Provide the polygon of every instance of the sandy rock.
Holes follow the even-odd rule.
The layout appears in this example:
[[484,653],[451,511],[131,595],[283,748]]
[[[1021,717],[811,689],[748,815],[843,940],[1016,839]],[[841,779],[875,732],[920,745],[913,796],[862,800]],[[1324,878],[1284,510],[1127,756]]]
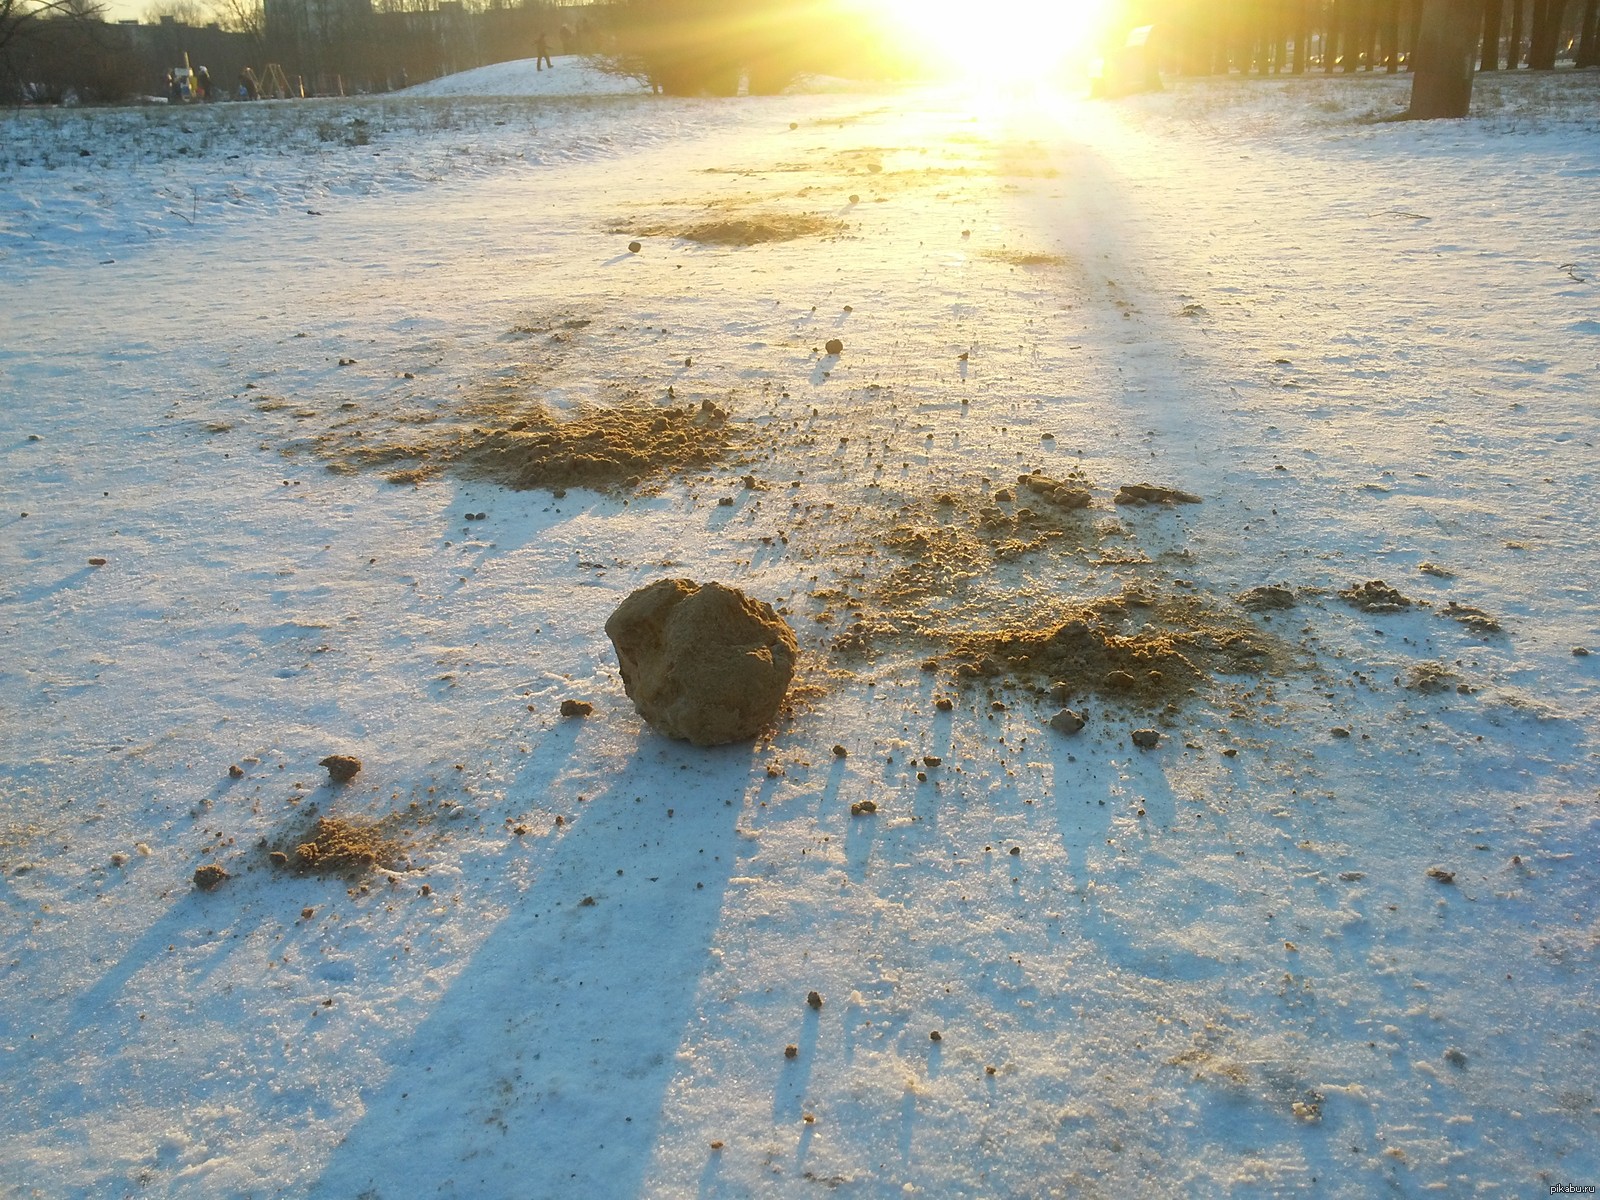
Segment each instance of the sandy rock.
[[354,756],[338,754],[325,757],[319,761],[319,765],[327,769],[331,779],[335,782],[342,783],[349,781],[361,770],[362,764],[360,759]]
[[1291,609],[1295,606],[1296,599],[1292,590],[1285,586],[1268,584],[1250,589],[1235,596],[1235,602],[1249,611],[1260,612]]
[[1382,580],[1372,580],[1352,585],[1339,591],[1339,596],[1347,602],[1361,611],[1371,613],[1391,613],[1403,611],[1411,607],[1413,601]]
[[1087,508],[1093,499],[1088,489],[1076,484],[1062,481],[1040,474],[1018,475],[1017,483],[1040,498],[1062,509],[1076,509]]
[[212,863],[203,865],[194,871],[193,880],[194,885],[198,890],[209,891],[214,890],[229,878],[230,874],[219,864]]
[[1173,488],[1142,483],[1123,485],[1114,499],[1114,503],[1122,505],[1179,504],[1194,504],[1203,502],[1200,496]]
[[774,720],[793,675],[798,646],[792,631],[770,606],[722,584],[665,578],[632,593],[606,622],[605,630],[615,646],[625,688],[640,715],[659,733],[707,747],[752,738]]
[[1068,709],[1062,709],[1050,718],[1049,724],[1052,729],[1062,734],[1070,736],[1082,730],[1085,724],[1085,719],[1081,713]]
[[1161,738],[1159,731],[1153,729],[1146,728],[1133,730],[1131,734],[1131,740],[1135,746],[1141,749],[1152,749],[1159,745]]

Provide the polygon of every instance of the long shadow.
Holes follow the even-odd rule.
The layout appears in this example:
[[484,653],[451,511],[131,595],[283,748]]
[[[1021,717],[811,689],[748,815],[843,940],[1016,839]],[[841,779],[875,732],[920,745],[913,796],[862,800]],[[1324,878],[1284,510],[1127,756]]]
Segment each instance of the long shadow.
[[[665,1093],[715,932],[738,841],[734,829],[752,768],[748,747],[700,751],[644,733],[632,756],[577,809],[533,884],[480,945],[411,1036],[393,1046],[385,1078],[364,1096],[366,1115],[349,1133],[310,1192],[313,1196],[385,1198],[374,1180],[396,1178],[395,1163],[405,1163],[403,1196],[625,1197],[637,1195],[654,1147]],[[532,770],[512,791],[545,789],[544,772]]]

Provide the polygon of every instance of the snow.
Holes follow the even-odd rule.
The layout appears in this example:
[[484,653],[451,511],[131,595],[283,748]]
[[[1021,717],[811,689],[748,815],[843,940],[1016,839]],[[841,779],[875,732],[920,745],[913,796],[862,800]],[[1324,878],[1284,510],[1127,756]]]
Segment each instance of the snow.
[[504,62],[445,76],[407,88],[405,95],[421,97],[506,97],[638,94],[644,85],[635,79],[608,74],[596,69],[579,55],[553,56],[549,68],[531,70],[527,60]]
[[[1404,79],[1190,82],[1107,106],[1047,93],[917,90],[704,101],[523,92],[506,65],[470,96],[6,114],[0,152],[0,523],[0,904],[0,1180],[16,1196],[894,1196],[1533,1194],[1599,1181],[1596,1015],[1597,656],[1600,628],[1594,387],[1600,332],[1595,75],[1480,79],[1472,120],[1398,126],[1362,119],[1404,106]],[[1028,620],[1132,586],[1215,605],[1265,582],[1295,589],[1294,609],[1246,618],[1281,648],[1261,675],[1220,675],[1163,710],[1079,697],[1089,728],[1067,739],[1044,725],[1057,706],[1018,687],[957,687],[914,637],[886,635],[865,658],[830,647],[895,565],[889,528],[946,488],[980,496],[1035,468],[1090,480],[1093,540],[1000,560],[918,614],[963,628]],[[750,437],[749,458],[634,492],[510,492],[448,474],[413,487],[325,469],[330,435],[424,425],[489,396],[665,402],[716,401]],[[626,701],[602,623],[629,591],[665,574],[728,581],[786,610],[805,652],[796,707],[761,744],[702,751],[652,735]],[[264,851],[315,810],[403,821],[410,868],[354,881],[274,870]],[[728,211],[822,215],[840,235],[725,248],[645,232]],[[1112,505],[1119,484],[1146,480],[1199,493],[1202,504],[1143,510]],[[1380,577],[1426,608],[1364,614],[1336,593]],[[1449,602],[1481,608],[1505,629],[1485,635],[1443,615]],[[358,754],[361,774],[334,791],[318,759]],[[190,884],[207,861],[233,876],[211,893]],[[560,718],[564,697],[592,700],[588,719]],[[1129,745],[1138,725],[1163,731],[1155,751]],[[1403,686],[1430,663],[1444,690]]]

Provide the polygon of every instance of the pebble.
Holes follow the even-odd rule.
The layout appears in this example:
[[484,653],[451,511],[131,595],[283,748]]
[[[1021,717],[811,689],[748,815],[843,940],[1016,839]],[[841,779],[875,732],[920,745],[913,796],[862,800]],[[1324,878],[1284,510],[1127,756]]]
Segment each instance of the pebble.
[[1084,717],[1079,713],[1069,709],[1063,709],[1050,718],[1049,723],[1050,727],[1060,733],[1069,736],[1077,733],[1083,729],[1085,724]]
[[825,351],[828,355],[835,356],[841,354],[844,348],[842,340],[835,338],[827,341],[824,347]]
[[639,253],[643,247],[639,241],[631,241],[628,245],[628,250],[632,253]]
[[590,702],[568,698],[562,701],[560,705],[560,715],[564,717],[586,717],[592,714],[594,706]]
[[1131,739],[1134,745],[1141,749],[1151,749],[1156,747],[1161,739],[1161,734],[1156,730],[1147,728],[1132,730]]
[[813,990],[808,993],[807,1000],[807,1004],[813,1009],[820,1009],[823,1004],[823,999],[819,991]]

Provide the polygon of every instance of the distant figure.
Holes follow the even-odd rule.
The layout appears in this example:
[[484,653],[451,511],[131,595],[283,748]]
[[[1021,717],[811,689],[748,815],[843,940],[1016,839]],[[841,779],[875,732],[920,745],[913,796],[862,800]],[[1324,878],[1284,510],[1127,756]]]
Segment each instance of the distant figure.
[[214,99],[212,84],[207,67],[203,65],[198,68],[196,79],[196,90],[198,99],[205,103]]
[[242,99],[253,101],[260,99],[260,92],[259,83],[251,67],[245,66],[240,73],[240,94]]
[[166,89],[169,102],[181,102],[182,96],[179,85],[173,71],[167,71],[165,79]]
[[547,35],[542,30],[538,36],[536,44],[536,71],[542,71],[546,65],[553,69],[553,63],[550,58]]

